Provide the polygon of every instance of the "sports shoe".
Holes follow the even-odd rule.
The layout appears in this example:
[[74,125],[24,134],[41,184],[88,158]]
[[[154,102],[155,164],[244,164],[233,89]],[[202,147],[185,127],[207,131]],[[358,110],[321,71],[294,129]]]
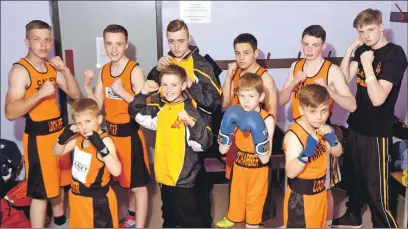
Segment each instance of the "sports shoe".
[[128,215],[122,220],[121,221],[119,225],[119,228],[135,228],[136,223],[135,218],[136,217]]
[[49,228],[69,228],[69,225],[68,218],[65,223],[61,225],[56,225],[53,219],[52,221],[51,221],[49,225]]
[[332,228],[361,228],[362,226],[362,220],[361,216],[358,216],[357,214],[349,212],[346,212],[344,215],[339,218],[333,220],[332,223]]
[[224,218],[216,223],[216,227],[221,228],[231,228],[235,226],[234,222],[229,221],[225,216]]

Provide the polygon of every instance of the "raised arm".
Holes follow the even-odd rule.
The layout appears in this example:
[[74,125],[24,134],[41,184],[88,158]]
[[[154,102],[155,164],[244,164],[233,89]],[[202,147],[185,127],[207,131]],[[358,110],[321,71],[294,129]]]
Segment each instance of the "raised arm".
[[347,49],[345,54],[341,62],[340,67],[343,74],[348,85],[351,82],[356,75],[358,67],[358,63],[355,59],[351,61],[351,56],[354,50],[363,44],[359,36],[353,42]]
[[11,121],[21,117],[26,114],[44,98],[55,93],[55,87],[50,81],[46,81],[40,89],[35,93],[29,97],[25,98],[26,88],[33,86],[30,80],[29,75],[26,69],[22,66],[16,63],[12,68],[9,73],[8,80],[8,90],[6,95],[5,104],[5,114],[7,119]]
[[102,110],[103,106],[104,97],[103,88],[102,78],[101,73],[102,75],[102,70],[99,71],[97,79],[97,83],[95,89],[95,91],[93,91],[91,86],[91,82],[94,76],[94,72],[91,70],[85,70],[84,73],[85,80],[84,81],[84,87],[86,92],[86,96],[89,98],[94,99],[97,103],[100,110]]
[[274,119],[275,123],[276,122],[277,116],[277,110],[278,96],[276,87],[275,82],[271,75],[267,72],[265,72],[262,76],[265,95],[265,108],[268,113],[273,115]]
[[49,60],[50,63],[57,71],[56,81],[58,86],[72,99],[76,99],[80,97],[80,91],[79,86],[77,81],[73,75],[70,70],[61,59],[59,56],[55,56]]
[[297,86],[300,82],[306,79],[306,74],[303,72],[297,72],[295,76],[293,74],[294,69],[296,62],[292,63],[288,77],[282,89],[279,93],[278,97],[278,101],[281,106],[283,106],[289,102],[291,100],[292,92]]

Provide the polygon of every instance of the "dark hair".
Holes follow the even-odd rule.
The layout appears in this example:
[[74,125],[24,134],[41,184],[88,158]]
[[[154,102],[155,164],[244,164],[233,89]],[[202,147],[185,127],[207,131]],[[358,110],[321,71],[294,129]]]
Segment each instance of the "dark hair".
[[244,33],[239,35],[234,39],[233,44],[235,49],[235,45],[241,43],[249,43],[255,52],[256,49],[257,51],[257,39],[252,34],[246,33]]
[[122,26],[117,24],[113,24],[109,25],[105,28],[103,32],[103,36],[105,37],[105,34],[108,33],[123,33],[125,36],[126,41],[128,41],[128,32],[125,27]]
[[171,64],[165,68],[164,69],[160,71],[160,73],[159,78],[161,82],[163,75],[175,75],[179,77],[182,82],[184,82],[187,80],[187,76],[188,77],[186,72],[185,69],[175,64]]
[[324,43],[326,39],[326,33],[324,29],[319,25],[311,25],[304,30],[302,34],[302,40],[305,35],[307,35],[312,36],[317,38],[321,38]]
[[29,34],[30,31],[36,29],[47,29],[51,31],[52,30],[51,26],[47,23],[43,21],[39,20],[34,20],[30,22],[25,26],[26,30],[26,38],[28,38]]

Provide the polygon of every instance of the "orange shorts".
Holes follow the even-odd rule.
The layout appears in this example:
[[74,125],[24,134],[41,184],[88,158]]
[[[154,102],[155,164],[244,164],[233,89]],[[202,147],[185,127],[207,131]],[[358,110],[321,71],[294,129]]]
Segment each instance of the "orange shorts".
[[69,228],[118,228],[118,206],[117,199],[115,193],[112,188],[109,187],[109,191],[104,196],[96,197],[90,197],[78,195],[74,194],[71,189],[69,192]]
[[284,227],[287,228],[325,228],[326,224],[328,203],[327,196],[327,191],[325,190],[319,193],[310,195],[305,195],[297,193],[291,190],[291,189],[288,185],[285,192],[283,213],[284,221]]
[[137,126],[133,124],[114,124],[107,122],[109,135],[111,136],[114,142],[119,160],[122,165],[122,171],[120,175],[114,178],[115,181],[119,181],[122,188],[129,188],[142,187],[146,186],[150,178],[150,173],[148,155],[143,132],[140,128],[137,130]]
[[71,181],[71,176],[70,155],[68,154],[61,157],[52,155],[53,147],[63,130],[61,130],[50,134],[37,136],[24,133],[22,139],[24,150],[24,161],[26,174],[26,178],[28,183],[27,196],[37,199],[43,199],[52,198],[58,196],[60,191],[60,186],[70,185]]
[[267,195],[269,183],[269,167],[267,166],[256,168],[249,168],[243,167],[234,163],[232,172],[229,205],[227,217],[230,221],[238,223],[239,222],[245,222],[250,225],[258,225],[262,222],[262,218],[264,206]]

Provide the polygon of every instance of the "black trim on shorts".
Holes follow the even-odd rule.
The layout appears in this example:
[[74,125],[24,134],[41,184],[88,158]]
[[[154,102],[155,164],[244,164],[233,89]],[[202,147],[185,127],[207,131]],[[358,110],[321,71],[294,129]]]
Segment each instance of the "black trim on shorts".
[[94,228],[113,228],[113,220],[109,205],[109,201],[106,195],[102,197],[94,197],[92,198],[93,206],[93,218]]
[[36,136],[32,136],[28,135],[28,148],[27,152],[28,156],[28,164],[29,164],[27,184],[27,196],[36,199],[44,199],[51,198],[47,196],[44,182],[42,169],[41,167],[37,145],[37,141]]
[[288,211],[287,226],[287,228],[306,228],[305,216],[304,203],[304,199],[302,194],[299,194],[293,191],[291,191],[290,196],[288,200],[288,209],[283,209]]
[[145,163],[144,156],[144,151],[140,137],[137,130],[131,135],[131,165],[130,184],[130,188],[141,187],[142,187],[146,186],[150,178],[150,175]]

